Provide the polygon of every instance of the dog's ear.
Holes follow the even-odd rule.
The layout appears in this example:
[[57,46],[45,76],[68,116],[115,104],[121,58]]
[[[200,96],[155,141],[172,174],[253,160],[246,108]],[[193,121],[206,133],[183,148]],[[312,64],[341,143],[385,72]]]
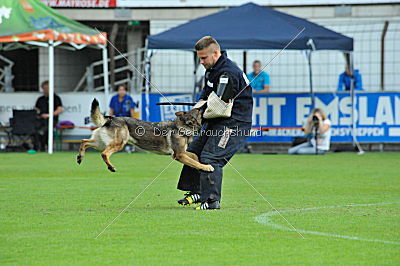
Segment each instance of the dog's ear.
[[183,115],[187,113],[184,111],[178,111],[180,112],[176,112],[175,115],[178,117]]

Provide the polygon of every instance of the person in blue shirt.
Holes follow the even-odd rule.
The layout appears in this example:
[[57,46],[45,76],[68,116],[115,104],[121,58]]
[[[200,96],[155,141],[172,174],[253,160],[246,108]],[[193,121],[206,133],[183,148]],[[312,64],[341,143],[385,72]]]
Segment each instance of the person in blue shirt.
[[258,59],[253,62],[253,72],[247,74],[248,79],[251,83],[251,87],[253,88],[253,93],[256,94],[260,94],[269,92],[270,84],[270,78],[267,72],[261,71],[261,63]]
[[132,98],[132,97],[127,94],[127,87],[124,85],[118,85],[116,89],[118,93],[111,98],[110,105],[109,104],[110,110],[110,114],[111,116],[122,117],[134,117],[134,109],[136,106]]
[[351,82],[353,82],[354,88],[354,90],[363,90],[362,83],[362,77],[357,68],[353,72],[353,76],[351,73],[350,68],[347,64],[346,67],[345,72],[341,73],[339,76],[338,87],[337,91],[350,91]]

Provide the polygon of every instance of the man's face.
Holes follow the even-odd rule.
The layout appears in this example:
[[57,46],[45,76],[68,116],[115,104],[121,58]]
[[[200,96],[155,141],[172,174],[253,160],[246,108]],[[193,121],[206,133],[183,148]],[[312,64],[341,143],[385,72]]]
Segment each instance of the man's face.
[[118,93],[119,97],[124,98],[127,93],[127,92],[123,86],[120,86],[118,89]]
[[261,64],[257,62],[253,64],[253,70],[255,74],[259,74],[261,70]]
[[211,46],[197,51],[197,55],[200,60],[200,63],[207,69],[208,69],[215,65],[219,57],[219,51],[218,51]]
[[46,96],[49,95],[49,85],[47,84],[45,84],[42,86],[43,92]]

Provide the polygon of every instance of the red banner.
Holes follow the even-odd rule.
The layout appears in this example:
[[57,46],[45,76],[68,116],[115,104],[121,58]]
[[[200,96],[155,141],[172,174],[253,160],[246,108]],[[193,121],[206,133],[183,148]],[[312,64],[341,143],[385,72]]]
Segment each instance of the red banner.
[[57,7],[76,8],[103,8],[116,7],[116,0],[39,0],[48,6],[53,7]]

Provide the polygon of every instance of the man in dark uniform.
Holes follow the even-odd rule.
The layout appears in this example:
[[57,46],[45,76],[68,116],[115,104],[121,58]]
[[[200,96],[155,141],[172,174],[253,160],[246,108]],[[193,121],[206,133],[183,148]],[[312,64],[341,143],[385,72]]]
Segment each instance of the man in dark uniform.
[[178,201],[179,204],[186,205],[197,203],[201,203],[196,210],[220,209],[222,178],[223,173],[222,169],[226,164],[241,147],[249,133],[251,127],[253,103],[252,94],[252,89],[246,76],[240,68],[228,58],[225,51],[221,51],[218,42],[210,36],[205,36],[196,43],[195,49],[202,65],[206,68],[205,79],[205,86],[202,91],[199,102],[207,100],[211,92],[223,91],[222,95],[218,95],[227,103],[230,99],[234,99],[231,116],[227,118],[219,117],[211,119],[204,119],[201,134],[195,138],[193,142],[189,144],[187,150],[197,155],[201,163],[206,164],[210,164],[214,167],[214,172],[206,172],[195,169],[185,165],[182,170],[177,188],[187,192],[184,198]]
[[[35,145],[34,149],[37,150],[45,151],[45,148],[48,141],[48,130],[49,108],[49,81],[44,81],[41,85],[44,95],[38,98],[36,102],[35,107],[38,113],[38,117],[39,121],[38,130],[35,136]],[[61,114],[63,110],[62,105],[61,99],[58,95],[54,94],[54,114],[53,112],[54,117],[53,122],[54,120],[54,126],[57,126],[59,114]]]

